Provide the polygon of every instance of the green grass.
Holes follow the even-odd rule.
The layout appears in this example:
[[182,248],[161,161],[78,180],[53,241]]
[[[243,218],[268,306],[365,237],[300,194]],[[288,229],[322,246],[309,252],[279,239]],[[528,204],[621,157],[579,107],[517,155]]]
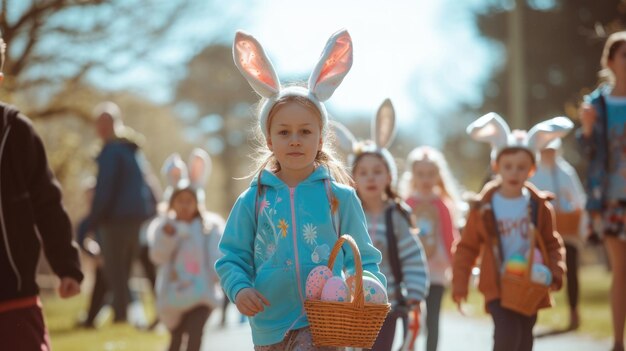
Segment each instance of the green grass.
[[[597,338],[607,338],[612,336],[612,328],[609,301],[610,274],[602,265],[590,265],[581,267],[579,274],[580,294],[579,309],[581,324],[578,332]],[[566,289],[564,285],[560,292],[553,293],[556,303],[554,308],[540,310],[537,326],[542,329],[552,330],[557,329],[564,329],[569,323],[569,307],[567,302]],[[471,288],[467,303],[463,307],[467,314],[481,318],[489,318],[484,311],[484,301],[482,296],[475,288]],[[443,303],[444,309],[457,310],[447,290]]]
[[[112,324],[110,320],[106,320],[98,329],[81,329],[75,327],[78,317],[87,309],[87,296],[84,294],[64,301],[54,295],[42,295],[46,322],[50,335],[53,350],[74,351],[152,351],[165,349],[169,340],[167,332],[153,332],[141,331],[128,324]],[[150,321],[155,312],[150,309],[148,316]],[[151,301],[145,301],[149,306]]]
[[[96,330],[75,329],[77,319],[86,309],[88,297],[84,294],[71,299],[63,300],[53,295],[42,296],[46,321],[50,333],[53,349],[67,351],[144,351],[165,350],[169,338],[167,332],[148,332],[140,331],[127,324],[113,324],[108,320]],[[598,338],[609,338],[612,334],[611,320],[608,297],[608,291],[610,284],[610,275],[602,265],[583,266],[580,271],[580,283],[581,293],[580,300],[581,326],[578,332]],[[564,328],[569,320],[566,292],[562,290],[553,294],[556,301],[556,307],[543,310],[539,313],[538,327],[543,329]],[[463,306],[466,313],[476,318],[490,318],[484,311],[482,295],[474,287],[470,292],[467,304]],[[452,311],[456,310],[448,291],[443,303],[445,309]],[[149,295],[144,297],[147,306],[153,305]],[[148,319],[151,320],[155,312],[148,307]]]

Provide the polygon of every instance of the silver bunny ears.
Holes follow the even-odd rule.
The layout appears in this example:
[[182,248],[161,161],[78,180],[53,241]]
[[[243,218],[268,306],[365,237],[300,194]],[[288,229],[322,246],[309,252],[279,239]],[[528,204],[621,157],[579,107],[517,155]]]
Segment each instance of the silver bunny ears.
[[[191,188],[197,195],[203,195],[203,190],[210,174],[212,165],[210,157],[207,152],[200,148],[196,148],[191,152],[187,164],[185,164],[178,153],[174,153],[167,158],[163,165],[161,172],[166,179],[167,183],[167,187],[164,198],[168,202],[173,192],[177,190]],[[198,202],[204,201],[204,198],[199,198]]]
[[472,123],[467,127],[466,131],[474,140],[488,143],[492,146],[491,159],[496,160],[498,155],[504,150],[508,148],[521,148],[529,150],[532,156],[534,155],[549,144],[553,140],[565,136],[574,126],[573,122],[565,117],[556,117],[539,123],[534,126],[527,132],[523,130],[515,130],[511,131],[508,125],[500,115],[492,112],[481,117]]
[[237,31],[233,46],[233,55],[236,66],[252,87],[260,96],[266,99],[261,109],[259,119],[262,132],[267,138],[268,130],[267,121],[269,113],[273,106],[280,98],[291,95],[306,97],[318,108],[322,117],[322,129],[326,126],[328,118],[323,102],[329,99],[350,70],[352,63],[352,43],[351,38],[347,30],[340,30],[330,37],[317,64],[311,74],[306,88],[296,86],[282,87],[272,64],[261,45],[253,36],[242,31]]

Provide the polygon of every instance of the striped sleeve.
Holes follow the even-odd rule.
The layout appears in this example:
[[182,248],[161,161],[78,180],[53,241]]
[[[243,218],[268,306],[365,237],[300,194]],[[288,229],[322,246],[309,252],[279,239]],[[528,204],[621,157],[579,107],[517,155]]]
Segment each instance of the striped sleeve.
[[395,231],[398,241],[398,252],[405,286],[407,290],[407,300],[416,300],[420,301],[426,298],[430,285],[427,262],[425,256],[423,248],[417,237],[413,235],[412,231],[407,221],[396,211],[394,211],[394,223]]

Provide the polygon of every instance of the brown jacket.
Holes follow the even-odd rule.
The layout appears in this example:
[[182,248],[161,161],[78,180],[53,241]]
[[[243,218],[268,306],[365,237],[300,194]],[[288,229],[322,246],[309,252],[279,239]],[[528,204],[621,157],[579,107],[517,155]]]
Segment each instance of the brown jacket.
[[[468,293],[468,283],[471,271],[479,258],[480,264],[479,290],[484,296],[485,304],[500,297],[500,282],[499,267],[497,267],[494,251],[499,252],[495,219],[491,205],[492,196],[500,187],[501,182],[497,180],[486,184],[481,193],[477,195],[469,214],[468,219],[460,240],[457,244],[453,260],[453,269],[452,290],[453,296],[459,296],[466,297]],[[537,231],[540,235],[545,245],[549,258],[549,265],[553,278],[551,289],[556,290],[561,288],[563,275],[565,271],[564,249],[561,237],[554,229],[554,211],[549,201],[553,197],[551,193],[539,190],[530,183],[526,181],[525,186],[531,194],[531,201],[537,201]],[[550,298],[546,297],[540,304],[539,308],[551,307]]]

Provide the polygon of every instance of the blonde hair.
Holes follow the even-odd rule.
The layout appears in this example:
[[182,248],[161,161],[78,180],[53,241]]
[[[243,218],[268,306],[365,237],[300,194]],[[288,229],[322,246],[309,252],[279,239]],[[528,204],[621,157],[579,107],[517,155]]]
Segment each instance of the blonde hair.
[[437,149],[427,146],[421,146],[412,150],[409,154],[405,165],[406,169],[401,179],[399,192],[403,198],[407,198],[411,196],[416,189],[415,179],[413,175],[413,170],[415,163],[424,161],[429,162],[436,166],[439,174],[439,181],[437,185],[441,198],[446,198],[452,202],[455,210],[453,216],[455,223],[459,222],[466,207],[461,197],[461,193],[457,182],[451,172],[443,154]]
[[626,41],[626,31],[622,31],[613,33],[609,36],[604,46],[600,62],[602,68],[598,74],[601,80],[611,85],[615,85],[615,75],[608,66],[608,62],[613,59],[617,51]]
[[[322,116],[315,104],[305,97],[296,95],[287,95],[278,99],[269,112],[267,124],[267,131],[262,131],[259,122],[257,124],[255,133],[257,144],[256,156],[253,156],[256,161],[255,171],[247,177],[258,175],[260,176],[262,170],[266,169],[274,173],[280,172],[281,168],[280,164],[272,152],[268,149],[265,137],[263,132],[269,134],[272,118],[281,108],[290,103],[296,103],[313,112],[319,117],[321,126],[321,120]],[[332,177],[338,182],[344,184],[352,186],[353,181],[350,175],[342,164],[336,159],[332,144],[333,139],[326,126],[321,127],[322,147],[318,151],[314,161],[316,166],[324,166],[328,168]],[[264,100],[261,100],[258,106],[259,110],[263,106]],[[256,114],[260,117],[260,112]]]

